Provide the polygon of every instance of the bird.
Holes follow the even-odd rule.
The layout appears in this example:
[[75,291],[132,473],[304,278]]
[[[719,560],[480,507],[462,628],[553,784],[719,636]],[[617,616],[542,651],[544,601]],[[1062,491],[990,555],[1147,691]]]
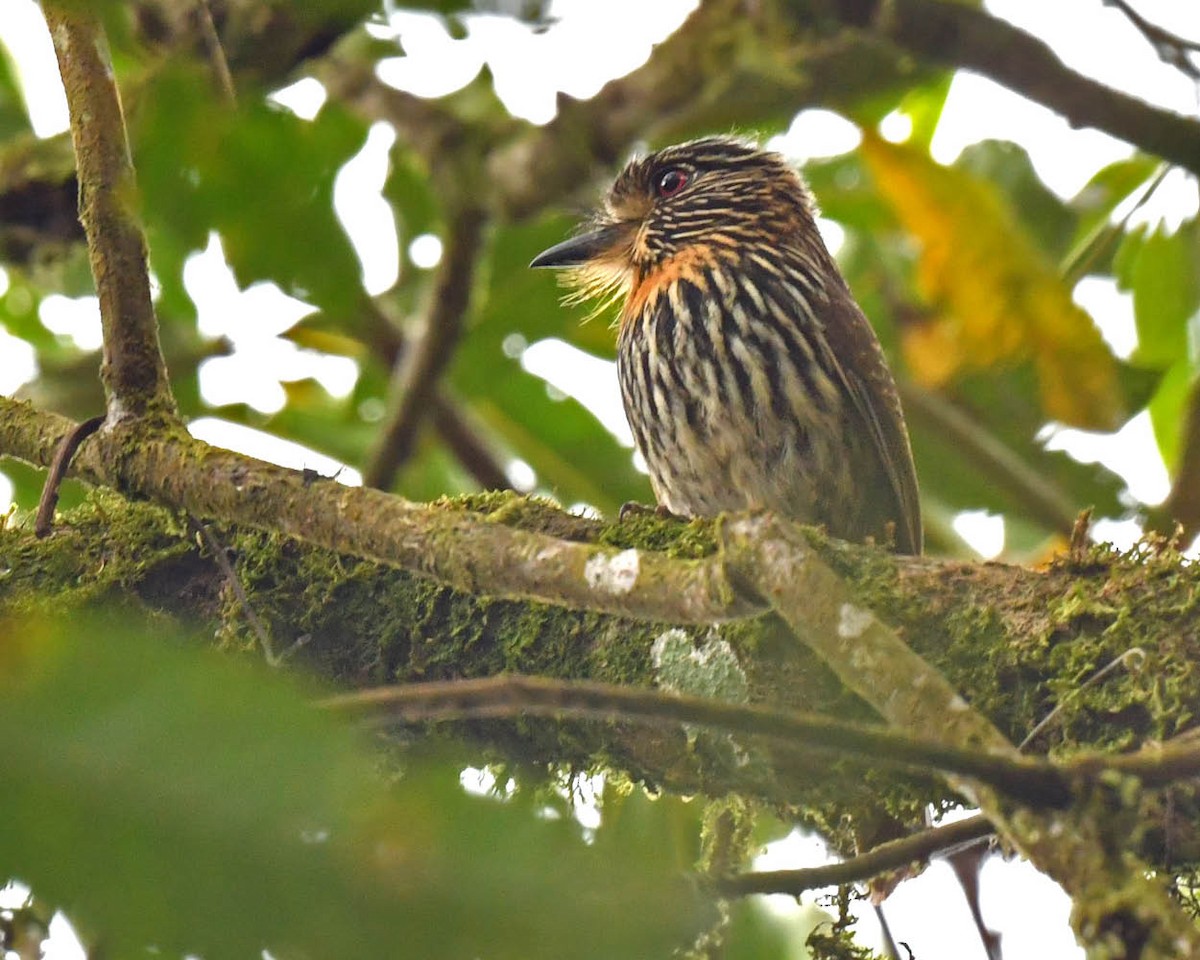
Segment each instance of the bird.
[[801,523],[820,526],[840,540],[886,544],[898,553],[918,554],[923,544],[916,472],[897,388],[878,339],[816,227],[817,207],[806,182],[785,157],[740,137],[718,136],[672,145],[630,161],[616,178],[595,215],[574,236],[540,253],[529,266],[564,269],[577,298],[617,303],[617,374],[625,412],[660,510],[686,518],[765,509]]

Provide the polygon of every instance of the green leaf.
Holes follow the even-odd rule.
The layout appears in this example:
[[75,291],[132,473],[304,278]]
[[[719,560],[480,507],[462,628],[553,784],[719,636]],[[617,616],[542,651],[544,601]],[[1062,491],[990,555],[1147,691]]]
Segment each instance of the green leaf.
[[1182,355],[1164,374],[1158,390],[1150,402],[1148,408],[1157,445],[1170,474],[1174,477],[1178,471],[1185,420],[1190,396],[1200,374],[1195,362]]
[[1162,165],[1162,160],[1142,153],[1117,161],[1098,171],[1070,202],[1070,206],[1075,210],[1079,218],[1075,239],[1076,243],[1083,242],[1097,227],[1107,224],[1115,208],[1151,179]]
[[966,146],[954,166],[1000,187],[1012,210],[1019,211],[1021,224],[1037,242],[1043,252],[1058,261],[1068,249],[1075,229],[1076,219],[1074,212],[1046,187],[1038,176],[1027,152],[1021,145],[1008,141],[987,140]]
[[327,309],[347,311],[361,295],[360,265],[333,211],[332,182],[340,167],[362,146],[366,132],[363,123],[335,104],[327,105],[313,121],[303,121],[289,112],[252,100],[234,113],[214,97],[202,69],[182,63],[164,70],[146,93],[132,130],[144,216],[155,237],[164,241],[153,251],[169,270],[179,271],[187,252],[204,247],[210,230],[222,235],[225,253],[241,287],[260,280],[274,280],[288,293]]
[[945,103],[954,75],[953,71],[945,71],[935,76],[932,81],[912,89],[905,94],[898,109],[910,118],[913,128],[907,141],[911,144],[928,149],[941,118]]
[[46,614],[0,623],[0,736],[5,743],[5,789],[0,792],[0,873],[18,877],[99,935],[112,956],[131,956],[151,947],[165,954],[189,952],[212,956],[257,956],[264,948],[281,957],[391,956],[479,958],[666,956],[711,921],[711,906],[681,874],[686,862],[670,851],[653,817],[615,818],[589,846],[563,807],[545,813],[545,802],[520,792],[508,802],[466,795],[457,781],[463,761],[444,753],[408,755],[396,785],[386,788],[360,738],[309,704],[312,692],[244,662],[189,649],[167,624],[123,610],[51,621]]
[[413,238],[424,233],[433,232],[439,221],[440,214],[437,200],[431,188],[427,171],[423,170],[414,154],[398,143],[390,153],[388,174],[382,194],[395,212],[405,258],[411,264],[407,257],[407,247]]
[[811,955],[803,943],[818,924],[828,923],[828,917],[820,910],[810,905],[796,911],[796,916],[784,917],[770,911],[759,897],[747,897],[731,903],[725,960],[806,960]]
[[[1079,463],[1062,451],[1049,452],[1035,438],[1043,419],[1036,383],[1029,370],[1014,370],[1002,376],[976,376],[965,379],[948,395],[935,397],[935,401],[956,409],[977,424],[977,430],[990,442],[1000,444],[1015,461],[1023,465],[1060,496],[1068,511],[1093,506],[1099,516],[1118,516],[1125,510],[1119,498],[1125,487],[1123,480],[1102,465]],[[968,454],[965,446],[941,421],[912,406],[906,410],[923,498],[938,499],[949,511],[983,509],[1031,521],[1029,504],[1008,485],[998,483],[992,467]],[[1050,530],[1044,521],[1036,526],[1045,533]]]
[[7,139],[30,129],[23,96],[16,78],[15,64],[6,47],[0,45],[0,140]]
[[1200,221],[1190,220],[1172,234],[1161,226],[1149,232],[1144,226],[1126,236],[1116,254],[1114,266],[1120,288],[1132,291],[1138,344],[1132,359],[1136,364],[1159,369],[1170,367],[1188,354],[1188,322],[1200,309]]

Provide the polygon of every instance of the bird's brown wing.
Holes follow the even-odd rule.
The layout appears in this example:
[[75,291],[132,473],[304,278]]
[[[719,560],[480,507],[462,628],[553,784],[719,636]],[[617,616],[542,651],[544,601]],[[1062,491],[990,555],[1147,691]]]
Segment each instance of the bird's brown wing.
[[907,431],[897,390],[878,342],[864,314],[846,289],[844,298],[838,297],[825,331],[829,354],[825,359],[851,398],[863,428],[870,438],[890,487],[894,509],[884,512],[886,517],[895,521],[895,539],[897,552],[919,554],[922,548],[922,532],[917,480]]

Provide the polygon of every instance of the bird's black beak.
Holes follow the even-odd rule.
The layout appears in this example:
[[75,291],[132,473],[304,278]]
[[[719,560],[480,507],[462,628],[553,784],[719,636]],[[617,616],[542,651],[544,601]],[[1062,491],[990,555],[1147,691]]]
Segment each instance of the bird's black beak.
[[549,268],[580,266],[600,257],[609,252],[621,241],[624,231],[622,224],[612,224],[595,229],[552,246],[535,257],[530,264],[530,268]]

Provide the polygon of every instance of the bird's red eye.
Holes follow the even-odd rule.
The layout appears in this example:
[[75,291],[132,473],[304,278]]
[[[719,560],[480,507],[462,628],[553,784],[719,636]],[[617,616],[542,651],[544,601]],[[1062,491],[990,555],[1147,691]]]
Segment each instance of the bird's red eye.
[[660,198],[669,198],[678,194],[687,184],[690,178],[687,172],[681,169],[673,168],[661,174],[655,185],[655,193]]

